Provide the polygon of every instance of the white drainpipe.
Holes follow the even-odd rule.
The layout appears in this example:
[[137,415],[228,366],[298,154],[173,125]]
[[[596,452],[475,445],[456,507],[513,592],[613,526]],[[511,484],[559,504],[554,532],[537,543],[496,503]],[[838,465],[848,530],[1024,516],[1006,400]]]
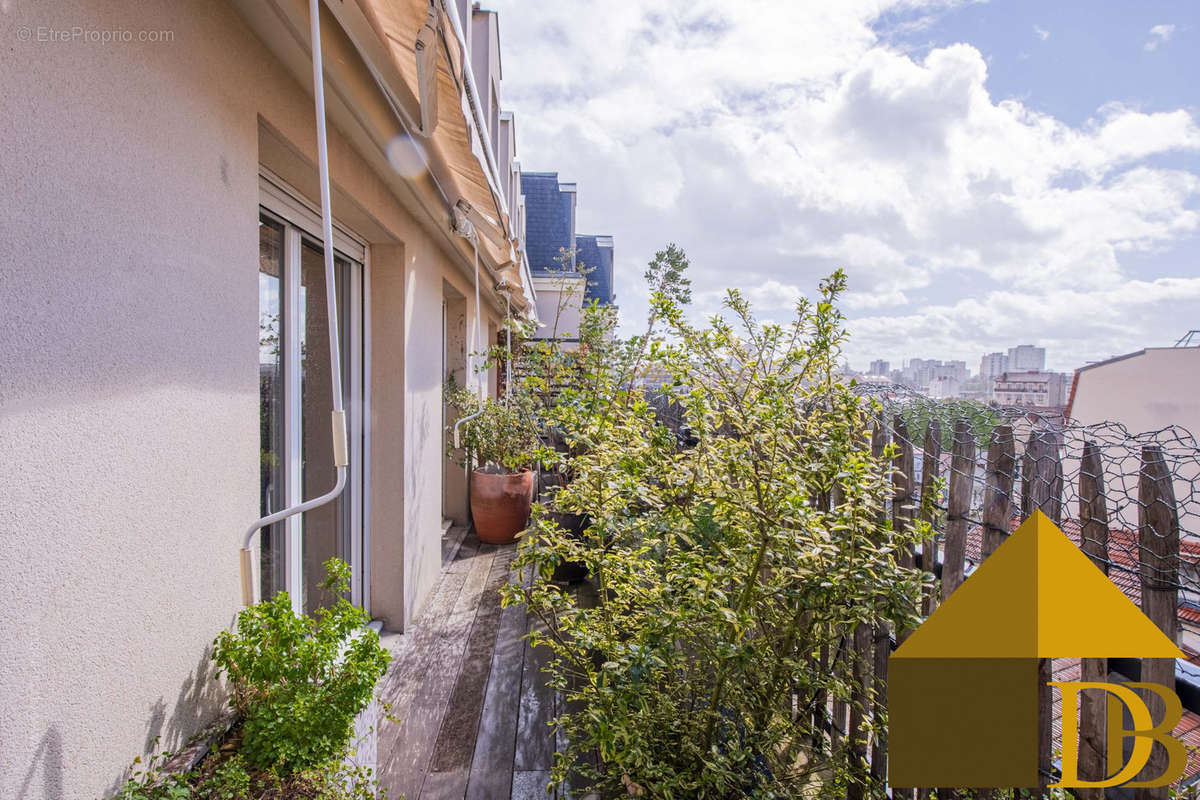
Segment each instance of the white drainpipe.
[[331,201],[327,146],[320,25],[320,0],[309,0],[314,95],[317,133],[319,175],[331,376],[333,459],[337,474],[335,485],[328,493],[274,513],[258,520],[247,530],[240,554],[242,597],[244,606],[252,604],[256,595],[250,546],[253,536],[263,528],[297,514],[317,508],[337,498],[344,489],[347,477],[348,449],[345,412],[343,405],[332,228]]
[[[456,209],[455,224],[455,233],[470,240],[473,244],[474,258],[474,280],[475,314],[474,343],[478,352],[479,331],[481,326],[479,287],[479,242],[478,233],[473,224],[460,209]],[[460,427],[465,423],[483,414],[482,409],[475,413],[457,420],[453,429],[453,441],[455,450],[460,447]],[[468,372],[474,371],[471,367],[474,356],[468,354]],[[470,465],[466,463],[465,468],[469,475]],[[471,380],[469,374],[466,380]]]

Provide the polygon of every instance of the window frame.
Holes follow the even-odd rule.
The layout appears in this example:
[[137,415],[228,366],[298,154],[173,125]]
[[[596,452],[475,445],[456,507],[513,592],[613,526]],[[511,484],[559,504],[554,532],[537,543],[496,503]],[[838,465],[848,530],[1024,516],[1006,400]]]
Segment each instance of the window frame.
[[[345,300],[348,312],[346,329],[338,332],[348,352],[347,430],[351,468],[344,494],[349,504],[349,551],[351,570],[351,602],[370,612],[369,442],[370,390],[370,274],[369,253],[366,242],[335,221],[333,227],[334,255],[350,264],[349,295]],[[301,315],[301,254],[305,240],[320,249],[322,224],[320,211],[283,180],[265,168],[260,168],[259,217],[267,217],[283,226],[283,255],[280,286],[280,336],[285,348],[282,354],[285,504],[288,508],[310,498],[303,498],[301,452],[302,426],[300,349],[297,345]],[[284,521],[285,586],[296,614],[303,613],[304,596],[302,515],[293,515]]]

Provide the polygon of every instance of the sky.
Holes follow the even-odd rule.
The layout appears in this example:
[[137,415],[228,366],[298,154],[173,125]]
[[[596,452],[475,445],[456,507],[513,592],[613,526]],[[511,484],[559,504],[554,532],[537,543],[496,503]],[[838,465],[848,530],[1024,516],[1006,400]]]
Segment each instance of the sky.
[[736,287],[752,300],[762,319],[787,320],[797,297],[814,295],[820,279],[839,267],[847,271],[848,362],[861,370],[877,357],[897,365],[911,357],[965,360],[974,373],[983,354],[1019,344],[1044,345],[1049,369],[1065,370],[1144,347],[1173,345],[1200,317],[1200,1],[1126,2],[999,0],[796,0],[792,2],[493,0],[484,6],[499,12],[503,68],[502,105],[516,114],[518,158],[524,170],[559,172],[561,181],[578,183],[577,230],[615,236],[615,286],[626,332],[644,326],[647,294],[641,274],[655,251],[674,241],[690,255],[696,318],[719,312],[727,288]]

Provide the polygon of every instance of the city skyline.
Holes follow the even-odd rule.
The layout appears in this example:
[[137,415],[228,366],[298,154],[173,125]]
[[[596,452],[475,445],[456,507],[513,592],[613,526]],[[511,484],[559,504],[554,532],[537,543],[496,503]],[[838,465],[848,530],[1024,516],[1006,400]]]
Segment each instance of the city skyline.
[[[873,358],[866,372],[870,374],[885,374],[892,371],[906,368],[913,362],[933,362],[939,364],[965,364],[967,376],[997,375],[1006,371],[1046,371],[1047,349],[1035,343],[1015,345],[982,354],[979,359],[979,369],[972,370],[970,359],[929,358],[922,356],[911,356],[903,358],[898,362],[894,363],[887,359]],[[879,364],[888,364],[888,369],[878,373],[874,368]],[[992,369],[985,370],[984,368],[989,359],[993,359]],[[993,357],[1002,357],[1002,361],[996,361]],[[1073,370],[1047,370],[1058,372]],[[854,367],[847,361],[848,366]]]
[[896,365],[885,359],[873,359],[865,372],[857,370],[847,361],[846,368],[852,374],[856,374],[873,383],[888,382],[902,385],[935,399],[966,398],[1019,406],[1042,408],[1057,408],[1066,406],[1075,370],[1055,370],[1046,368],[1046,349],[1035,344],[1019,344],[1003,350],[986,353],[980,357],[978,370],[972,372],[966,360],[913,357],[904,359]]
[[494,1],[506,39],[504,96],[522,124],[522,168],[560,170],[589,189],[579,206],[580,228],[609,230],[622,242],[614,267],[627,333],[641,328],[646,300],[640,277],[651,254],[673,240],[691,256],[695,317],[719,310],[725,287],[738,286],[764,318],[784,320],[798,296],[811,295],[818,279],[843,266],[850,284],[843,302],[851,334],[845,356],[861,366],[877,357],[899,362],[919,340],[924,351],[967,361],[1035,336],[1049,350],[1048,368],[1067,370],[1145,347],[1168,346],[1200,322],[1200,279],[1193,268],[1200,253],[1200,129],[1190,77],[1200,68],[1198,7],[1154,1],[1096,11],[1079,1],[1048,5],[1022,0],[1002,4],[921,0],[779,6],[682,2],[646,8],[627,3]]

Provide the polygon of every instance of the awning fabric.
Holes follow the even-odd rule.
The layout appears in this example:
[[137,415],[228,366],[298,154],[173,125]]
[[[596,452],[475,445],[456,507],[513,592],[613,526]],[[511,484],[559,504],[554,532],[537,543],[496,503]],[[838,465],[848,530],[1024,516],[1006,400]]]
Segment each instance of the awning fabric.
[[[471,113],[465,87],[460,88],[465,62],[464,55],[453,32],[452,23],[443,16],[437,3],[444,33],[441,38],[438,62],[438,121],[431,137],[426,140],[425,148],[436,151],[448,167],[457,192],[482,214],[498,222],[499,238],[503,239],[506,216],[488,181],[485,155],[469,121]],[[427,20],[430,0],[357,0],[362,11],[386,46],[395,66],[413,96],[420,97],[415,46],[418,33]],[[486,236],[480,236],[480,247],[487,250],[493,263],[502,264],[510,259],[507,249],[499,247]]]

